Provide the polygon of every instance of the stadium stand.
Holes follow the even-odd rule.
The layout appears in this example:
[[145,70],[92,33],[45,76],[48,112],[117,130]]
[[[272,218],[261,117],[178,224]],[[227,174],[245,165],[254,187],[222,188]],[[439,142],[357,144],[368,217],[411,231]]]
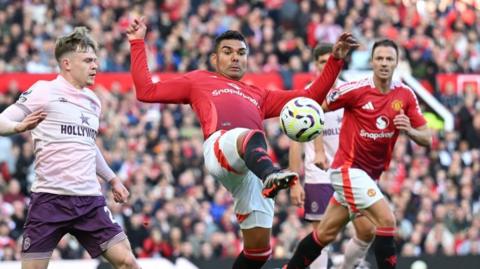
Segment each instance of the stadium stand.
[[[125,0],[29,1],[2,0],[0,4],[0,80],[8,86],[0,97],[0,111],[16,100],[22,89],[13,81],[3,81],[2,74],[15,72],[52,73],[56,72],[53,51],[55,38],[72,30],[74,26],[87,25],[100,44],[99,59],[101,72],[129,72],[128,43],[123,33],[131,16],[142,14],[147,17],[150,29],[147,38],[149,67],[154,72],[183,72],[198,68],[209,68],[208,54],[212,48],[212,37],[227,29],[238,29],[247,36],[250,48],[249,66],[252,73],[275,72],[281,75],[283,86],[287,91],[292,87],[294,74],[311,71],[311,48],[318,42],[334,41],[343,30],[353,32],[363,45],[352,54],[348,69],[368,70],[369,47],[376,38],[387,37],[394,39],[403,47],[401,68],[415,77],[455,114],[456,129],[450,132],[437,131],[433,147],[426,150],[401,137],[397,143],[390,169],[383,176],[380,185],[395,207],[399,226],[397,239],[403,256],[412,257],[423,255],[480,255],[480,102],[478,98],[480,79],[478,75],[464,83],[436,79],[439,73],[471,74],[480,73],[480,5],[478,1],[466,1],[328,0],[202,1],[198,0],[130,1]],[[98,86],[95,90],[102,102],[103,110],[101,130],[97,140],[107,161],[129,188],[132,195],[128,204],[117,205],[106,191],[114,218],[125,227],[135,253],[140,257],[188,258],[202,260],[233,257],[242,249],[231,197],[204,169],[201,150],[203,138],[198,124],[189,106],[142,104],[136,101],[133,91],[121,91],[121,85],[114,84],[109,87]],[[19,260],[19,244],[29,198],[29,187],[34,177],[32,143],[27,133],[9,138],[0,137],[0,261]],[[288,258],[299,240],[307,234],[307,229],[301,218],[301,210],[290,206],[287,192],[278,194],[273,233],[273,258]],[[276,121],[266,121],[266,128],[273,155],[281,166],[287,166],[288,139],[280,133]],[[53,255],[57,259],[82,259],[88,255],[75,240],[65,237]],[[337,240],[331,249],[338,256],[353,231],[350,227]]]

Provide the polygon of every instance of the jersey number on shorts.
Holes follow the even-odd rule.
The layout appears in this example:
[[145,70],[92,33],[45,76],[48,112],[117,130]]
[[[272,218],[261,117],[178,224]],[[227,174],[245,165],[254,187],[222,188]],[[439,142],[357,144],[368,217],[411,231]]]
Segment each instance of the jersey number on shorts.
[[104,209],[105,211],[108,215],[112,223],[116,223],[116,221],[113,217],[111,212],[107,206],[105,206]]

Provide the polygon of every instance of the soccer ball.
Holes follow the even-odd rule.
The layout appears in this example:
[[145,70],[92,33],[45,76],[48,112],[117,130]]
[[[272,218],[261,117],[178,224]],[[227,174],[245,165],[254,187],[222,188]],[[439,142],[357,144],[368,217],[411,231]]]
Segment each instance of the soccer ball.
[[291,139],[300,142],[305,142],[313,140],[316,137],[321,134],[325,123],[323,110],[317,102],[309,98],[303,97],[297,97],[286,103],[280,114],[280,125],[283,132]]

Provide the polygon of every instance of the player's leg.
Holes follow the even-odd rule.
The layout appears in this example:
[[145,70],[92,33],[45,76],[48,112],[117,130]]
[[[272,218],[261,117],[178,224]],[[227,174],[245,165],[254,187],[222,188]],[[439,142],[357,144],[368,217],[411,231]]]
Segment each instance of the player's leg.
[[238,184],[228,180],[230,182],[225,182],[224,178],[229,178],[233,175],[241,176],[250,171],[262,182],[264,191],[264,197],[273,198],[280,189],[285,188],[296,182],[298,174],[287,171],[282,171],[274,165],[270,157],[267,153],[267,146],[265,137],[262,131],[243,128],[237,128],[227,131],[221,130],[214,133],[204,142],[204,154],[205,164],[209,172],[226,187],[231,191],[229,184]]
[[338,233],[349,221],[349,209],[337,202],[331,202],[328,206],[324,216],[318,228],[302,240],[299,244],[288,264],[283,268],[291,269],[307,268],[321,253],[322,249],[335,239]]
[[237,149],[239,154],[244,161],[249,170],[253,172],[256,176],[262,180],[266,179],[266,177],[272,173],[280,170],[279,168],[274,166],[273,162],[267,152],[267,142],[264,133],[260,130],[245,130],[238,136],[237,141]]
[[375,236],[375,227],[371,221],[366,217],[360,213],[352,222],[355,229],[355,235],[351,238],[347,244],[345,251],[344,258],[344,262],[341,268],[344,269],[353,269],[355,264],[357,263],[359,259],[364,259],[367,253],[371,243]]
[[[53,251],[62,237],[66,234],[64,227],[68,225],[68,221],[72,216],[68,209],[69,203],[60,201],[58,195],[42,193],[33,193],[29,207],[23,235],[21,255],[21,269],[47,269],[49,260]],[[48,219],[44,216],[48,214]]]
[[235,260],[233,268],[260,268],[269,259],[271,252],[269,238],[273,220],[273,200],[264,198],[261,192],[263,187],[262,182],[257,175],[250,170],[241,155],[241,148],[244,146],[240,142],[250,130],[242,128],[237,128],[227,131],[218,131],[210,136],[204,143],[204,157],[207,170],[232,193],[235,201],[235,212],[244,237],[244,249]]
[[245,130],[237,139],[237,147],[239,155],[243,158],[248,169],[264,182],[264,188],[262,192],[265,197],[274,198],[280,189],[284,189],[295,183],[298,178],[298,174],[290,171],[282,171],[277,167],[274,166],[273,162],[267,152],[267,143],[264,132],[260,130]]
[[373,245],[379,269],[384,269],[395,268],[396,264],[395,246],[394,242],[395,224],[395,219],[393,213],[380,190],[374,180],[363,170],[354,168],[342,167],[341,169],[331,172],[332,185],[337,192],[342,192],[349,206],[353,212],[360,212],[369,218],[376,227],[376,236]]
[[107,249],[102,255],[112,264],[114,268],[119,269],[136,269],[140,268],[134,256],[128,239],[125,239]]
[[204,143],[204,153],[205,163],[210,173],[220,180],[231,175],[242,175],[250,171],[256,175],[263,182],[264,186],[263,193],[265,197],[273,198],[280,189],[288,187],[296,182],[298,178],[298,174],[287,171],[282,171],[278,168],[274,166],[273,162],[267,152],[267,145],[264,133],[260,130],[254,130],[243,128],[236,128],[228,131],[220,130],[212,134]]
[[[331,184],[317,184],[305,183],[304,187],[305,191],[305,219],[311,222],[313,230],[318,230],[322,219],[331,197],[333,194],[333,189]],[[326,269],[328,265],[328,248],[324,248],[318,258],[313,261],[310,265],[310,269]]]
[[118,223],[114,220],[103,196],[87,196],[83,197],[78,197],[74,198],[77,205],[81,205],[76,210],[81,216],[74,223],[69,231],[79,242],[93,258],[103,255],[116,269],[135,269],[140,268],[135,259],[126,235]]
[[[237,186],[236,191],[233,196],[235,200],[235,210],[237,217],[244,239],[244,248],[235,261],[233,269],[260,269],[267,261],[271,255],[270,238],[271,229],[273,221],[274,207],[273,200],[264,198],[261,193],[262,184],[254,174],[250,171],[241,179],[241,185]],[[250,212],[243,214],[241,212]]]
[[[326,269],[328,265],[328,258],[329,260],[328,252],[328,248],[323,248],[319,256],[310,264],[309,268],[312,269]],[[319,228],[321,221],[314,221],[310,224],[312,224],[313,231],[314,230],[320,229]]]
[[36,259],[34,260],[22,260],[21,267],[23,269],[47,269],[49,261],[49,259]]
[[364,214],[373,222],[376,227],[376,235],[373,243],[378,269],[387,269],[396,268],[397,259],[396,252],[396,247],[394,239],[396,231],[396,224],[394,215],[387,201],[383,198],[364,210]]
[[260,269],[267,262],[271,255],[272,251],[270,245],[270,237],[271,229],[262,227],[254,227],[249,229],[242,229],[243,239],[244,237],[244,248],[243,250],[236,259],[232,268],[235,269]]

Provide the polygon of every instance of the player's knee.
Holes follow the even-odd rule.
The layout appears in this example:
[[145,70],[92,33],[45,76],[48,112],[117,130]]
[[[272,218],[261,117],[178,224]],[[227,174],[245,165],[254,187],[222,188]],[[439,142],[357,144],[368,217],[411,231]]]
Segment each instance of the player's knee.
[[[267,250],[271,248],[270,243],[270,238],[271,230],[268,228],[258,227],[254,227],[249,229],[242,229],[242,232],[244,240],[244,250],[259,249],[263,249]],[[250,214],[248,221],[254,220],[255,219],[267,222],[270,217],[264,216],[262,215],[265,214],[255,211]]]
[[374,224],[369,220],[365,217],[361,216],[360,218],[356,218],[354,221],[355,233],[356,238],[364,242],[369,242],[373,241],[374,238],[376,233],[376,228]]
[[326,233],[328,234],[324,234],[321,238],[319,238],[320,243],[325,246],[326,245],[327,245],[334,241],[336,237],[336,234],[330,233]]
[[324,226],[320,224],[316,230],[316,234],[319,242],[321,245],[325,246],[334,241],[337,235],[337,233],[335,229],[329,229],[328,227],[324,227]]
[[364,242],[369,242],[373,241],[374,237],[375,237],[376,230],[377,229],[373,226],[368,229],[362,231],[356,234],[356,237],[360,240]]
[[386,214],[380,217],[378,221],[380,227],[396,227],[396,221],[394,216],[392,212],[391,214]]
[[247,150],[247,146],[256,147],[262,147],[266,149],[267,146],[266,141],[265,135],[262,131],[257,129],[253,129],[245,132],[241,135],[240,135],[238,140],[237,141],[237,147],[240,151],[241,155],[243,155]]
[[133,254],[128,254],[130,255],[125,255],[119,262],[116,267],[118,269],[140,269],[140,268]]
[[238,136],[236,143],[237,147],[237,150],[240,156],[243,158],[244,154],[245,151],[243,146],[245,141],[245,139],[248,133],[248,131],[243,132],[240,136]]
[[321,221],[314,221],[313,220],[312,225],[313,230],[318,230],[320,226]]

